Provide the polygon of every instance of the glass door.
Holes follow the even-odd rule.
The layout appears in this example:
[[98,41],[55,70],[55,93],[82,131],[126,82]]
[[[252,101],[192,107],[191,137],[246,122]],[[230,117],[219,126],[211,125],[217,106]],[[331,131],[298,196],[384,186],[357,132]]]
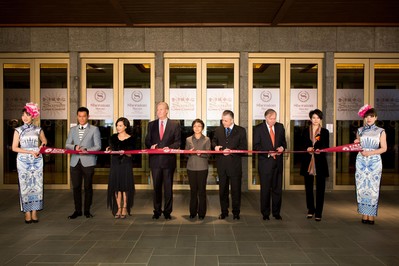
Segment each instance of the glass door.
[[[367,103],[376,108],[378,119],[376,123],[380,127],[384,128],[387,136],[387,151],[382,155],[383,171],[381,185],[387,187],[399,186],[399,154],[398,156],[399,130],[399,59],[371,59],[376,55],[358,55],[364,59],[356,59],[357,54],[338,54],[335,60],[335,70],[336,74],[335,87],[336,99],[335,103],[336,131],[336,145],[340,145],[352,143],[356,136],[357,129],[363,125],[363,120],[356,115],[360,107]],[[354,184],[356,153],[337,153],[335,156],[335,178],[334,186],[343,189],[353,189]],[[391,56],[385,54],[384,58],[395,58],[395,55]],[[376,57],[381,57],[380,53]]]
[[[118,101],[119,105],[119,114],[129,119],[133,128],[133,137],[135,140],[135,149],[146,149],[144,142],[147,131],[148,123],[154,115],[154,99],[153,86],[155,78],[154,67],[154,59],[119,59],[119,77],[120,91],[124,93],[119,93]],[[133,155],[133,169],[136,188],[149,188],[151,183],[149,164],[147,155]]]
[[[363,106],[364,102],[368,102],[368,97],[365,89],[368,85],[368,60],[342,60],[336,60],[335,70],[336,82],[335,100],[336,112],[335,120],[336,122],[335,142],[337,146],[353,143],[356,137],[357,129],[362,126],[362,120],[357,114],[360,107]],[[346,153],[336,153],[334,162],[335,168],[335,181],[334,185],[351,187],[354,185],[355,163],[357,153],[351,152]]]
[[387,140],[387,151],[382,156],[383,170],[381,184],[383,186],[399,186],[399,102],[399,59],[394,60],[370,60],[371,73],[370,78],[370,97],[377,111],[378,118],[377,125],[385,129]]
[[33,80],[34,72],[33,70],[34,60],[9,60],[1,61],[0,85],[3,102],[2,112],[3,116],[3,124],[1,128],[2,132],[0,132],[4,141],[1,142],[2,148],[1,159],[2,163],[0,164],[2,181],[1,183],[2,187],[6,187],[9,185],[15,186],[18,182],[18,178],[16,164],[17,153],[12,151],[12,144],[15,128],[22,125],[21,116],[23,108],[27,102],[30,102],[33,95]]
[[[229,109],[235,112],[235,123],[239,125],[238,98],[238,59],[230,59],[222,58],[216,59],[204,58],[196,58],[169,58],[165,60],[165,101],[169,103],[170,109],[169,118],[180,121],[182,136],[182,141],[181,148],[184,149],[186,138],[193,134],[191,126],[193,120],[200,118],[205,122],[204,134],[212,139],[215,128],[220,125],[221,115],[224,110]],[[175,188],[188,189],[188,179],[186,171],[187,158],[184,156],[178,156],[178,166],[174,178]],[[215,163],[215,159],[211,155],[208,179],[208,188],[217,188],[218,180]],[[201,55],[203,57],[207,55]]]
[[[251,151],[253,148],[252,138],[254,127],[265,121],[264,114],[266,110],[270,108],[275,110],[277,113],[277,121],[283,123],[284,115],[280,112],[285,108],[279,108],[285,105],[283,103],[284,95],[285,79],[285,59],[249,59],[249,106],[248,115],[249,119],[248,132],[249,143],[248,147]],[[249,163],[249,171],[248,176],[250,189],[259,189],[260,179],[259,181],[258,166],[258,155],[254,154],[248,158],[250,158]]]
[[[321,109],[322,91],[322,54],[301,54],[299,59],[291,58],[284,58],[285,54],[276,55],[274,54],[250,54],[248,73],[249,81],[249,92],[248,99],[249,107],[248,113],[249,120],[248,127],[249,149],[252,149],[252,142],[253,130],[255,126],[261,123],[265,123],[264,113],[268,109],[274,109],[277,114],[277,121],[283,124],[286,132],[287,150],[295,151],[300,149],[301,137],[301,133],[307,125],[309,111],[317,108]],[[299,175],[300,163],[300,155],[295,153],[284,153],[284,172],[283,176],[284,180],[283,185],[285,189],[303,189],[303,178]],[[258,164],[257,155],[255,154],[250,157],[248,164],[249,189],[260,189],[260,183],[258,171]]]
[[[115,110],[118,98],[117,99],[118,91],[117,93],[119,79],[117,78],[118,64],[118,59],[82,59],[82,83],[81,100],[82,106],[86,106],[89,110],[89,123],[98,127],[100,131],[101,139],[101,150],[104,151],[109,143],[109,138],[113,131],[114,120],[116,122],[118,114]],[[110,163],[110,156],[106,155],[99,155],[97,158],[97,163],[93,180],[93,184],[108,184],[108,179]],[[75,118],[71,117],[72,122],[71,126],[76,125]]]
[[[66,54],[58,54],[51,58],[47,55],[34,55],[44,59],[33,58],[32,54],[26,56],[32,59],[6,59],[1,61],[0,85],[1,97],[3,104],[3,123],[0,128],[3,138],[2,146],[3,152],[1,155],[2,164],[0,164],[2,181],[1,185],[13,187],[18,184],[18,177],[16,169],[16,159],[17,153],[13,152],[11,148],[15,128],[22,125],[21,116],[22,110],[26,103],[32,101],[36,103],[40,106],[40,117],[33,122],[41,127],[48,141],[47,146],[52,147],[63,148],[65,145],[66,135],[68,131],[67,127],[69,98],[69,61]],[[63,155],[49,155],[43,155],[44,161],[44,182],[47,188],[69,188],[68,183],[67,172],[69,168],[67,162],[67,156]]]
[[[133,135],[136,145],[135,149],[144,149],[144,141],[147,130],[148,121],[150,121],[154,115],[154,83],[155,79],[153,55],[145,54],[138,54],[136,58],[124,57],[112,58],[112,54],[107,54],[105,59],[98,59],[104,56],[100,54],[82,54],[82,81],[81,104],[89,109],[90,113],[89,122],[99,127],[101,136],[101,150],[105,150],[109,143],[109,139],[112,134],[116,133],[115,126],[115,121],[120,117],[125,117],[129,120],[133,130]],[[151,181],[147,155],[133,155],[133,169],[136,188],[150,188]],[[108,181],[110,162],[110,155],[99,155],[97,159],[97,163],[93,182],[96,188],[106,188]],[[114,57],[121,56],[119,54]]]
[[[35,72],[39,77],[36,81],[35,87],[40,89],[40,107],[41,111],[40,118],[40,125],[47,139],[47,146],[52,147],[57,147],[61,148],[65,146],[68,131],[69,97],[69,59],[48,59],[44,60],[35,60],[35,69],[40,70]],[[63,185],[62,188],[67,187],[68,181],[67,175],[69,167],[67,160],[67,155],[55,154],[46,154],[44,157],[44,183],[51,188]]]
[[[303,130],[307,130],[309,123],[309,112],[317,108],[322,110],[322,59],[289,59],[286,64],[287,96],[287,117],[289,117],[289,121],[286,125],[287,145],[289,150],[297,151],[301,151],[301,137]],[[285,178],[285,184],[288,189],[304,189],[304,179],[299,173],[301,162],[301,153],[286,153],[284,156],[289,158],[285,162],[285,169],[287,174],[289,171],[289,178]]]

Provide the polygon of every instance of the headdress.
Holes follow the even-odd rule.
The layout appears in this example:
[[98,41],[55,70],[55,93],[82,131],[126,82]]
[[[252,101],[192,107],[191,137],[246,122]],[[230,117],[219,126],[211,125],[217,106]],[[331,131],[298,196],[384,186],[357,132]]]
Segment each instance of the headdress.
[[38,105],[32,102],[28,102],[30,103],[26,103],[26,106],[25,104],[24,108],[28,114],[29,113],[31,115],[32,119],[37,118],[40,114],[39,110]]
[[358,114],[361,118],[364,118],[365,113],[372,108],[370,105],[367,104],[363,106],[359,109]]

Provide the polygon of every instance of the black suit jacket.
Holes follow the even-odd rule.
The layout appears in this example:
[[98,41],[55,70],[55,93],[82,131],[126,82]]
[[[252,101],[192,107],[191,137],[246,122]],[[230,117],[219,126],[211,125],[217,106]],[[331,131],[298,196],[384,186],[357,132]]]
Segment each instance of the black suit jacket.
[[[273,151],[280,147],[287,148],[287,145],[285,135],[285,130],[283,124],[279,123],[275,123],[274,127],[275,135],[275,144],[273,147],[269,132],[265,121],[264,123],[259,124],[254,128],[253,139],[253,150],[258,151]],[[275,157],[280,168],[283,166],[283,155],[279,155]],[[266,154],[259,154],[258,159],[261,161],[266,160],[271,157]]]
[[[159,119],[157,119],[148,123],[148,129],[145,141],[145,146],[149,149],[152,145],[157,144],[157,148],[161,148],[168,147],[172,149],[179,149],[181,144],[181,130],[180,125],[177,121],[173,121],[168,118],[164,131],[164,135],[162,140],[160,140],[159,129]],[[176,168],[176,154],[168,154],[166,155],[150,155],[149,160],[150,168],[168,168],[172,169]]]
[[[232,131],[229,137],[226,137],[225,128],[222,126],[217,127],[215,131],[214,136],[212,140],[212,150],[217,146],[223,146],[223,149],[242,150],[248,150],[247,141],[246,130],[242,127],[234,124]],[[243,154],[234,153],[227,156],[223,155],[217,155],[216,158],[218,172],[221,171],[226,171],[229,176],[233,176],[242,175],[242,167],[241,160]]]
[[[315,142],[314,147],[311,141],[309,133],[309,128],[307,127],[303,130],[301,139],[303,144],[301,150],[307,150],[307,148],[313,146],[315,150],[320,149],[329,148],[329,132],[326,128],[321,128],[320,135],[320,140]],[[329,177],[328,162],[327,164],[326,153],[322,153],[318,154],[315,154],[316,175],[324,176],[325,177]],[[300,173],[303,177],[304,176],[308,175],[308,169],[311,158],[311,154],[307,153],[301,154],[302,158]]]

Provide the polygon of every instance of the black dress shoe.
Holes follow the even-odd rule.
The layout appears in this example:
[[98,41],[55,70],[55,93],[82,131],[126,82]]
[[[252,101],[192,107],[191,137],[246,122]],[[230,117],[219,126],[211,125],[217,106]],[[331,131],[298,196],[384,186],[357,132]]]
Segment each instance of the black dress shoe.
[[154,214],[152,217],[152,219],[159,219],[160,215],[158,214]]
[[223,213],[219,215],[218,219],[222,219],[222,220],[226,218],[227,216],[228,218],[228,214],[223,214]]
[[276,220],[282,220],[282,218],[278,213],[277,215],[273,215]]
[[167,220],[171,220],[172,219],[170,214],[164,214],[164,218]]
[[68,216],[68,219],[75,219],[80,216],[82,216],[82,212],[75,211],[72,215]]
[[234,214],[233,217],[233,221],[235,219],[240,220],[240,215],[238,214]]
[[85,212],[84,214],[86,218],[93,218],[93,215],[89,212]]
[[199,216],[199,220],[204,220],[205,216]]
[[263,215],[263,220],[270,220],[269,215]]
[[371,225],[374,225],[375,224],[374,220],[367,220],[367,223]]
[[31,219],[32,223],[38,223],[40,221],[37,219],[32,219],[32,221]]
[[367,224],[368,222],[368,220],[363,219],[361,220],[363,224]]
[[190,215],[189,218],[191,219],[193,219],[197,216],[195,215]]

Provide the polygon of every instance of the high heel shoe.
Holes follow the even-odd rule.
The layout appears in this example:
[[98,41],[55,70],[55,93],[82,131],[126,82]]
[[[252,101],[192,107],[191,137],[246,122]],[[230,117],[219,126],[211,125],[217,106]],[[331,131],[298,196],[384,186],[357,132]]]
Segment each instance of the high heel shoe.
[[25,220],[26,225],[27,224],[31,224],[32,222],[32,220]]
[[[124,215],[123,212],[123,210],[122,213],[120,216],[121,219],[125,219],[127,215],[127,211]],[[126,210],[128,209],[125,207],[124,207],[123,206],[122,211],[123,209],[127,209]]]
[[118,212],[115,214],[114,218],[117,219],[121,218],[121,212],[119,211],[123,208],[118,208]]

